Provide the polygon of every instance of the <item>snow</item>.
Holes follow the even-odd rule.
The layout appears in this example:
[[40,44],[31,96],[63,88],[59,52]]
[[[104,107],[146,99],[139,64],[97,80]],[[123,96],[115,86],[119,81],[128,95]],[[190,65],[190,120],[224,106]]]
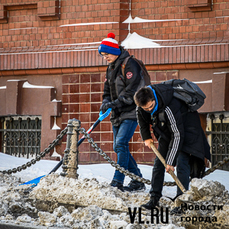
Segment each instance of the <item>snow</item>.
[[[87,179],[96,178],[100,182],[109,182],[112,180],[115,169],[110,164],[107,163],[103,164],[79,165],[78,173],[80,179],[89,178]],[[22,182],[26,182],[35,178],[43,175],[47,175],[55,166],[59,162],[50,160],[41,160],[25,170],[15,173],[14,176],[21,178]],[[31,160],[32,159],[20,158],[1,153],[0,154],[0,171],[15,168],[22,165]],[[229,178],[228,180],[229,171],[217,170],[203,178],[209,180],[217,181],[224,185],[229,192]],[[139,164],[139,167],[142,173],[143,177],[150,180],[152,175],[152,166],[144,165]],[[176,187],[163,187],[163,195],[172,197],[176,195]],[[173,181],[172,177],[166,173],[165,176],[165,181]],[[131,178],[126,177],[124,185],[128,184]],[[56,173],[61,173],[62,171],[61,166]],[[150,191],[150,186],[146,185],[147,187],[146,192]]]
[[221,72],[215,72],[212,74],[225,74],[229,73],[228,71],[225,71]]
[[60,130],[61,129],[55,122],[52,128],[52,130]]
[[143,37],[139,35],[135,32],[133,34],[129,33],[125,40],[121,43],[121,47],[122,46],[126,49],[133,49],[150,48],[158,47],[161,45],[154,42],[150,39]]
[[[52,130],[60,130],[61,129],[56,123],[56,117],[54,117],[54,124],[52,128]],[[52,100],[52,102],[53,102],[53,101]]]
[[160,20],[152,19],[143,19],[139,17],[135,17],[134,20],[130,14],[129,17],[122,23],[143,23],[158,22],[164,22],[173,21],[177,21],[190,20],[188,19],[158,19]]
[[57,46],[66,46],[79,45],[79,46],[82,45],[88,45],[95,44],[99,44],[102,42],[100,41],[98,42],[92,42],[82,43],[78,43],[64,44],[53,45],[54,47]]
[[54,151],[52,155],[52,157],[59,157],[60,161],[62,158],[62,156],[56,152],[56,147],[54,147]]
[[203,84],[212,83],[212,80],[209,80],[205,81],[197,81],[193,83],[199,84]]
[[[118,213],[112,214],[107,210],[103,210],[103,206],[107,209],[112,205],[123,209],[127,203],[131,206],[140,206],[141,203],[145,203],[151,186],[147,185],[145,191],[131,193],[127,192],[122,193],[120,190],[114,189],[108,185],[112,179],[114,173],[114,169],[109,163],[102,164],[80,165],[77,171],[79,175],[79,179],[70,179],[57,175],[62,172],[61,166],[54,175],[45,176],[33,190],[29,196],[44,202],[48,199],[59,199],[60,203],[64,200],[74,203],[79,202],[83,207],[79,207],[71,213],[63,206],[54,209],[53,214],[43,210],[38,212],[38,219],[34,219],[29,215],[25,214],[19,215],[16,220],[8,213],[0,218],[0,223],[11,223],[23,225],[31,224],[36,225],[48,226],[52,229],[52,226],[63,228],[91,228],[93,223],[98,225],[102,224],[104,226],[94,228],[114,228],[133,229],[139,227],[132,227],[129,221],[129,217],[127,213]],[[25,170],[12,174],[12,178],[7,176],[0,185],[0,205],[3,204],[3,211],[8,208],[14,209],[21,206],[19,201],[22,197],[13,189],[12,184],[17,188],[26,186],[18,186],[18,182],[15,178],[20,179],[20,183],[25,182],[49,173],[56,165],[58,161],[41,160]],[[0,153],[0,171],[11,169],[22,165],[32,159],[20,158]],[[205,179],[212,181],[217,181],[224,185],[227,191],[229,188],[228,171],[217,170],[204,178],[203,182],[199,179],[195,182],[197,186],[204,186]],[[170,220],[168,224],[158,224],[154,226],[147,225],[140,228],[167,229],[185,229],[182,226],[174,225]],[[139,165],[144,178],[151,180],[152,170],[153,166],[143,165]],[[174,197],[176,194],[176,186],[164,186],[163,191],[163,196]],[[26,202],[25,209],[31,212],[37,210]],[[170,175],[166,173],[164,181],[173,181]],[[126,177],[124,185],[129,184],[130,178]],[[146,221],[148,216],[144,216]],[[166,205],[167,198],[164,201]]]
[[27,80],[23,85],[23,88],[43,88],[41,89],[48,88],[55,88],[52,86],[45,86],[33,85],[29,83],[28,82]]
[[[177,21],[190,20],[188,19],[164,19],[160,20],[150,19],[151,20],[147,19],[143,19],[139,17],[136,17],[133,19],[130,14],[129,17],[124,21],[121,23],[142,23],[159,22],[164,22],[173,21]],[[112,22],[106,21],[108,22],[98,22],[82,23],[68,24],[60,25],[60,27],[77,26],[82,26],[95,25],[112,24],[116,24],[119,22]]]
[[73,26],[81,26],[96,25],[111,24],[116,24],[119,22],[93,22],[91,23],[84,23],[70,24],[60,25],[60,27]]

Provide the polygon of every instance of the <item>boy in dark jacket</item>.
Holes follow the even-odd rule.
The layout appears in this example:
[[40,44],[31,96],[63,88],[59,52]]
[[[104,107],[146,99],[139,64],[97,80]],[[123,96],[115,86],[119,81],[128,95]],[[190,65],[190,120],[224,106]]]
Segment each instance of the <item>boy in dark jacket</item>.
[[[117,163],[125,169],[141,177],[143,177],[134,159],[129,150],[129,142],[132,137],[137,126],[136,107],[133,97],[136,92],[142,84],[141,69],[137,62],[134,59],[130,58],[124,67],[124,75],[122,75],[122,71],[121,69],[123,61],[129,56],[129,53],[119,46],[113,33],[109,33],[107,38],[103,39],[98,49],[100,54],[109,64],[106,73],[106,77],[104,85],[104,91],[102,104],[100,110],[104,113],[108,108],[112,108],[112,112],[110,120],[112,124],[114,141],[113,146],[114,150],[117,154]],[[117,170],[116,169],[114,176],[110,185],[124,191],[133,191],[145,189],[145,185],[137,180],[132,180],[127,187],[123,187],[125,175]]]
[[[171,85],[163,84],[157,84],[139,89],[134,96],[135,103],[137,104],[137,113],[138,123],[140,127],[140,132],[145,145],[151,148],[149,143],[153,142],[150,129],[150,125],[152,125],[153,132],[158,141],[158,150],[165,159],[167,165],[166,169],[157,157],[155,159],[151,183],[150,197],[150,201],[142,206],[148,209],[158,206],[159,199],[161,198],[164,179],[164,171],[168,172],[170,170],[174,171],[174,166],[177,166],[177,176],[186,190],[188,189],[190,176],[201,178],[203,175],[205,169],[204,158],[210,159],[210,148],[201,126],[198,112],[188,112],[188,106],[182,101],[173,97],[173,88]],[[199,171],[195,171],[190,174],[193,163],[198,163]],[[183,193],[177,186],[177,196]]]

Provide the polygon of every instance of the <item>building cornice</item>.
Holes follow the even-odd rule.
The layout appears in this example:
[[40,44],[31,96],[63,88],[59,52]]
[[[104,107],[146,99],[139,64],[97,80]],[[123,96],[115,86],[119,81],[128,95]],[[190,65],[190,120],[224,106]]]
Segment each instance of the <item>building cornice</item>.
[[[97,50],[98,44],[93,44],[77,45],[71,44],[73,45],[52,46],[32,48],[34,47],[3,49],[0,50],[0,71],[33,70],[38,71],[44,69],[53,69],[53,71],[68,71],[62,69],[74,69],[83,68],[97,71],[98,67],[107,66],[106,61],[102,58],[100,56]],[[134,49],[128,50],[130,54],[143,61],[148,68],[153,70],[160,69],[182,69],[205,68],[215,68],[219,66],[228,67],[229,55],[229,44],[225,39],[224,42],[201,42],[183,43],[179,42],[173,43],[161,43],[161,46],[153,48]]]

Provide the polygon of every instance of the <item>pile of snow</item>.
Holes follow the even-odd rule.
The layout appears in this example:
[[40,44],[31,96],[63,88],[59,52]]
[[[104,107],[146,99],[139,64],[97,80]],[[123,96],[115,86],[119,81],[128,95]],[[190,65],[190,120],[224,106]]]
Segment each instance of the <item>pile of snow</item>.
[[[43,177],[36,187],[32,189],[27,185],[18,186],[20,180],[10,175],[0,174],[0,180],[3,185],[0,191],[0,223],[12,223],[20,225],[26,225],[32,227],[38,226],[68,228],[76,229],[81,228],[121,229],[119,228],[134,229],[139,228],[139,222],[137,214],[134,223],[130,223],[130,217],[128,213],[128,206],[132,209],[141,205],[149,200],[149,194],[145,192],[136,192],[132,193],[126,192],[122,192],[116,188],[112,187],[106,182],[98,182],[95,178],[89,179],[74,179],[63,177],[57,174],[53,174]],[[142,225],[142,228],[171,229],[185,229],[170,222],[166,224],[158,224]],[[150,212],[146,211],[142,213],[142,220],[146,222],[150,222]],[[4,184],[4,180],[9,184]],[[10,179],[12,179],[12,183],[10,183]]]
[[[111,187],[109,184],[113,176],[114,169],[110,164],[87,165],[80,165],[78,170],[79,178],[77,180],[60,176],[61,169],[58,170],[56,174],[47,175],[41,180],[37,186],[31,189],[26,185],[18,185],[24,182],[49,173],[58,162],[53,161],[42,160],[33,166],[23,171],[10,175],[0,173],[0,223],[24,225],[28,225],[32,227],[39,226],[61,228],[94,228],[99,229],[108,228],[115,229],[119,228],[128,229],[146,228],[167,229],[183,229],[193,224],[190,222],[181,222],[181,216],[168,216],[169,221],[165,223],[161,222],[157,223],[151,223],[151,212],[142,209],[141,216],[141,221],[145,222],[139,225],[139,208],[141,204],[146,203],[149,199],[149,194],[150,186],[146,184],[146,190],[139,192],[122,192],[116,188]],[[213,216],[219,220],[221,226],[227,225],[228,217],[228,191],[229,185],[228,176],[228,172],[222,171],[216,171],[202,180],[196,179],[192,181],[190,190],[179,198],[180,203],[192,203],[205,205],[207,204],[224,205],[223,210],[214,211],[210,211],[208,217]],[[0,153],[0,171],[4,170],[14,168],[27,162],[28,160],[24,158],[18,158]],[[178,204],[173,202],[168,198],[163,197],[160,201],[160,206],[164,209],[168,208],[169,212]],[[139,165],[144,178],[151,179],[152,166]],[[176,187],[171,187],[167,186],[163,188],[163,196],[175,197],[176,193]],[[128,209],[129,207],[133,213],[135,206],[137,209],[135,220],[132,224]],[[172,181],[171,175],[166,174],[165,181]],[[194,218],[196,213],[198,217],[202,217],[202,215],[195,211],[191,213]],[[126,178],[125,185],[129,182],[131,178]]]
[[133,34],[129,33],[127,37],[126,37],[124,41],[122,41],[121,45],[126,49],[134,49],[151,48],[160,47],[160,44],[159,44],[148,38],[143,37],[139,35],[135,32]]
[[[184,212],[182,216],[184,221],[180,224],[186,228],[188,228],[195,225],[202,228],[220,229],[225,228],[229,228],[229,195],[228,190],[225,189],[225,186],[216,181],[210,181],[202,179],[196,179],[196,178],[192,180],[190,186],[192,187],[186,193],[180,196],[176,200],[176,206],[183,206],[182,208]],[[177,221],[177,219],[174,220]]]

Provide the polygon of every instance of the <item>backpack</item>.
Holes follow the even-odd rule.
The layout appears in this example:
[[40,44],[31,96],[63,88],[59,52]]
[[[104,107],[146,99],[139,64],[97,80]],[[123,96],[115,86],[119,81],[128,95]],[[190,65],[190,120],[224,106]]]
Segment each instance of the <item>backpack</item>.
[[150,77],[150,76],[144,64],[141,60],[139,60],[133,56],[129,56],[125,58],[121,66],[122,75],[125,76],[124,69],[125,71],[125,67],[129,59],[132,58],[136,61],[141,68],[141,74],[144,80],[144,83],[146,86],[151,84]]
[[199,87],[198,85],[184,78],[183,80],[179,79],[173,79],[166,81],[162,82],[162,84],[169,84],[173,86],[174,90],[173,96],[185,102],[188,106],[190,112],[193,112],[198,110],[204,103],[206,96],[203,92]]

